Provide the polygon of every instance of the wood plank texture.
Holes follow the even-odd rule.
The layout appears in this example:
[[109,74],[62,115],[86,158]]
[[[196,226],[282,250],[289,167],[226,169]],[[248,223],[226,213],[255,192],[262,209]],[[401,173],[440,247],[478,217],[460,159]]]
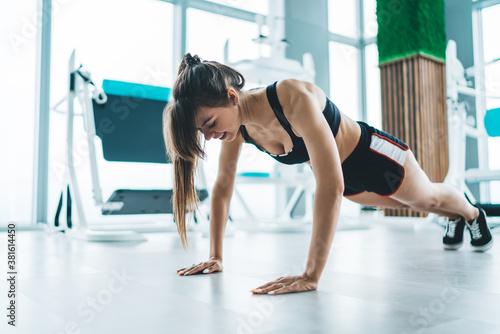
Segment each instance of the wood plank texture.
[[[420,165],[432,182],[443,182],[449,166],[448,155],[448,137],[446,107],[446,99],[445,64],[436,59],[419,54],[380,65],[381,77],[381,85],[383,130],[394,135],[407,143],[410,147]],[[404,209],[385,209],[384,213],[388,216],[404,216],[421,217],[427,214]]]

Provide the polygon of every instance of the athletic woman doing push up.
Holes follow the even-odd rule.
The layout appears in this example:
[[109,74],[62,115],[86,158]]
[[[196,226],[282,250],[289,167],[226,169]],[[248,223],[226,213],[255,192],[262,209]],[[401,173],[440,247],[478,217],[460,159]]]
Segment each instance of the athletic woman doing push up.
[[472,248],[477,251],[487,251],[493,242],[484,211],[470,204],[458,190],[445,184],[431,182],[421,168],[406,144],[398,139],[363,122],[354,121],[341,112],[326,96],[320,88],[310,83],[291,79],[280,81],[263,88],[244,91],[245,79],[239,72],[228,66],[215,62],[203,61],[197,56],[186,54],[180,65],[173,89],[173,99],[166,106],[163,118],[164,133],[167,150],[174,167],[175,178],[173,204],[175,218],[183,246],[187,248],[185,213],[194,211],[197,205],[197,197],[194,185],[194,175],[198,159],[204,156],[201,133],[205,140],[217,139],[222,141],[218,173],[211,198],[210,229],[210,252],[208,261],[178,270],[179,275],[222,271],[223,237],[233,190],[238,158],[243,143],[250,143],[280,162],[287,164],[305,163],[311,166],[316,182],[314,202],[312,236],[306,268],[302,275],[282,277],[252,290],[256,294],[276,294],[315,290],[326,263],[338,221],[342,196],[362,205],[392,208],[407,208],[439,214],[449,219],[443,243],[445,249],[457,249],[461,246],[465,225],[470,231]]

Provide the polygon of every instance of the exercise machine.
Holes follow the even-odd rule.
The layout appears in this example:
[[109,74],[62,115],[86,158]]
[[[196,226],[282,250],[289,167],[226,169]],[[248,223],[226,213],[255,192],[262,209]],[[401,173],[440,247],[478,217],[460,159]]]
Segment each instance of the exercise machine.
[[[493,181],[500,181],[500,170],[491,170],[488,166],[488,137],[500,137],[500,108],[486,110],[485,103],[476,102],[486,98],[500,99],[500,96],[487,96],[484,89],[480,89],[482,83],[476,82],[476,88],[472,87],[472,77],[475,69],[465,69],[457,58],[455,41],[449,41],[446,52],[447,60],[446,59],[448,123],[450,166],[445,182],[454,186],[463,191],[470,202],[483,208],[489,217],[500,217],[500,203],[491,203],[489,184]],[[479,164],[477,168],[466,169],[466,144],[467,138],[473,138],[477,145]],[[481,186],[479,197],[473,195],[469,185],[480,182]],[[490,220],[490,227],[496,227],[500,226],[498,219],[494,218]],[[467,98],[471,98],[476,101],[475,108]]]
[[[74,151],[75,117],[75,100],[81,107],[90,168],[93,204],[100,209],[101,217],[124,216],[135,217],[154,216],[154,221],[163,220],[172,224],[165,223],[163,230],[177,230],[172,218],[171,189],[115,189],[107,200],[104,200],[99,174],[96,142],[101,142],[103,158],[107,161],[114,162],[161,164],[170,164],[165,148],[162,129],[162,114],[171,92],[169,88],[110,80],[104,80],[101,88],[95,85],[89,72],[76,63],[76,51],[72,52],[69,63],[68,96],[64,99],[67,103],[66,163],[59,201],[52,230],[61,231],[75,238],[91,241],[118,241],[145,240],[141,234],[112,224],[95,224],[90,229],[83,202],[75,165]],[[198,165],[197,182],[198,195],[202,204],[208,200],[208,192],[202,162]],[[201,213],[194,215],[188,221],[197,223],[206,222],[208,214]],[[64,208],[66,212],[66,224],[61,224],[60,217]],[[72,220],[73,206],[76,212],[77,224]]]

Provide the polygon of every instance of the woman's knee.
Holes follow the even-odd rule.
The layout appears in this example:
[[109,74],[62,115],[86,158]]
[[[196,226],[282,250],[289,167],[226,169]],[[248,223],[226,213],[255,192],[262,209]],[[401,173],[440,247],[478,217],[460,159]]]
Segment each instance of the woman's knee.
[[431,189],[428,189],[424,192],[419,192],[421,193],[415,192],[418,197],[413,201],[409,204],[414,207],[424,211],[431,211],[440,208],[442,203],[440,194],[435,187],[431,185]]

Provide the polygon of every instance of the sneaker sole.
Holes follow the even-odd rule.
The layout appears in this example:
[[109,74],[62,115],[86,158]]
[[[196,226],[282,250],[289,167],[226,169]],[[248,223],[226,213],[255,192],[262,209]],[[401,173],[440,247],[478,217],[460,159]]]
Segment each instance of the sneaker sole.
[[444,244],[443,242],[443,248],[446,250],[457,250],[462,247],[463,243],[464,242],[459,242],[461,243],[451,244]]
[[492,248],[493,244],[493,238],[490,242],[484,245],[480,246],[473,246],[471,245],[473,251],[478,252],[483,252],[487,251]]

